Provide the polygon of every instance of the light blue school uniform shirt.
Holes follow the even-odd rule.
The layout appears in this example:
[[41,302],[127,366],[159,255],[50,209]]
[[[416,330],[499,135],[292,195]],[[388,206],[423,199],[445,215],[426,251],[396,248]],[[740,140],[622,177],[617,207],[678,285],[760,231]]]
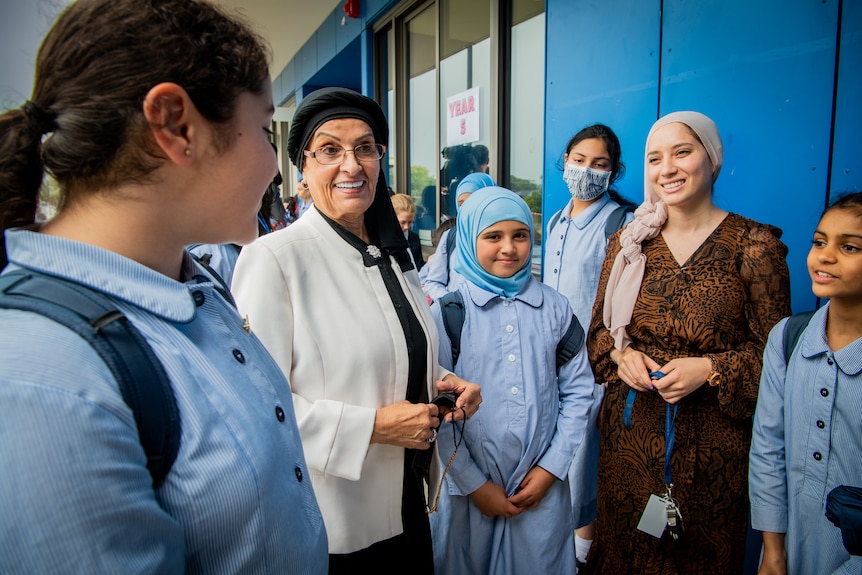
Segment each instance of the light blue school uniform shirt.
[[122,256],[90,245],[18,229],[6,233],[10,270],[23,267],[67,278],[105,292],[148,340],[171,380],[180,412],[182,435],[178,456],[163,484],[154,492],[133,417],[106,365],[87,343],[68,329],[41,316],[22,311],[0,310],[0,491],[0,573],[294,573],[323,574],[328,568],[326,533],[309,478],[286,379],[257,338],[243,329],[243,320],[200,272],[189,255],[185,258],[182,284]]
[[423,290],[430,297],[435,300],[454,290],[464,281],[464,277],[454,269],[452,260],[453,254],[448,254],[448,237],[450,233],[457,233],[454,227],[443,232],[437,244],[437,249],[430,260],[423,266],[424,278],[420,278],[423,284]]
[[[543,271],[543,282],[567,297],[581,325],[588,331],[602,267],[605,258],[607,244],[606,223],[611,214],[619,205],[606,193],[574,218],[569,217],[573,203],[572,199],[549,223],[546,235]],[[584,441],[575,456],[569,475],[574,520],[576,529],[596,520],[599,447],[599,436],[596,421],[604,391],[603,387],[597,385],[594,390],[592,407]],[[628,213],[624,221],[624,226],[634,219],[634,213]]]
[[801,336],[789,364],[785,367],[783,348],[784,319],[771,330],[765,351],[750,454],[749,485],[753,528],[763,531],[785,533],[788,575],[861,574],[862,557],[851,557],[843,545],[840,532],[824,515],[828,492],[840,485],[862,486],[862,338],[835,352],[828,347],[825,335],[828,304],[816,313]]
[[[569,201],[556,218],[549,222],[546,235],[543,271],[543,283],[557,290],[568,298],[576,316],[585,330],[589,329],[599,279],[606,252],[607,238],[605,227],[608,217],[620,205],[605,194],[573,219],[569,217],[572,207],[573,200]],[[634,213],[628,213],[623,223],[627,224],[634,219]]]
[[[481,386],[483,402],[477,414],[465,423],[463,441],[448,472],[437,513],[431,515],[436,572],[441,575],[472,573],[503,574],[544,573],[574,573],[575,563],[567,472],[584,431],[594,383],[585,346],[555,376],[556,347],[574,317],[564,296],[531,278],[523,291],[512,299],[500,297],[466,281],[457,288],[464,300],[466,315],[462,331],[460,356],[454,371],[460,376]],[[485,517],[467,496],[489,480],[502,486],[510,496],[515,493],[528,471],[538,464],[557,478],[538,507],[510,519]],[[454,449],[453,426],[457,434],[461,424],[442,424],[437,437],[441,467],[445,467]],[[431,307],[441,339],[440,364],[451,369],[451,344],[444,329],[439,303]]]

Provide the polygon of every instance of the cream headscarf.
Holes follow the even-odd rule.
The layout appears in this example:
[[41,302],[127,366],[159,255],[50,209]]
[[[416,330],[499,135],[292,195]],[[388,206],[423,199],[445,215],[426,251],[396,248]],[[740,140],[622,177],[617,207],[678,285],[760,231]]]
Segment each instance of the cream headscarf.
[[711,119],[701,113],[690,111],[669,113],[655,122],[648,134],[645,153],[644,190],[644,201],[635,212],[635,219],[625,227],[620,237],[621,248],[614,262],[607,285],[603,311],[603,321],[614,339],[616,348],[622,350],[632,342],[626,332],[642,283],[646,259],[640,248],[643,242],[658,235],[667,219],[667,209],[654,190],[648,178],[646,166],[646,154],[649,150],[649,141],[654,132],[661,127],[671,123],[681,123],[689,127],[699,138],[712,162],[713,168],[713,183],[717,180],[723,161],[723,147],[717,127]]

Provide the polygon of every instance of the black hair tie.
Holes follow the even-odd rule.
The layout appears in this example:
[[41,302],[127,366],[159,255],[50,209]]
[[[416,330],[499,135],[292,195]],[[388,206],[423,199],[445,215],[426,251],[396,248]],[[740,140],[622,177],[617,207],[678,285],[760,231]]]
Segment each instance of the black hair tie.
[[40,136],[55,130],[55,119],[52,114],[33,102],[28,100],[23,106],[23,110],[34,127],[38,129]]

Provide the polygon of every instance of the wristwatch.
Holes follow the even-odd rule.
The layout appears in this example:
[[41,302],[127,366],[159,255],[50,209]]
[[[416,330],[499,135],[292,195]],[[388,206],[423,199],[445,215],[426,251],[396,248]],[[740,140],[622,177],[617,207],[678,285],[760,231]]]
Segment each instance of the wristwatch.
[[717,368],[717,363],[713,355],[707,355],[706,357],[710,360],[711,364],[711,370],[708,376],[706,381],[710,387],[714,387],[719,386],[721,382],[721,374]]

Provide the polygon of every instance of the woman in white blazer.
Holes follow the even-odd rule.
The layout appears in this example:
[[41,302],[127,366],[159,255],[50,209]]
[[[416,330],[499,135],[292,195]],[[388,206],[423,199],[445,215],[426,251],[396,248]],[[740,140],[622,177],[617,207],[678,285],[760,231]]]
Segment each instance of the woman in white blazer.
[[437,406],[428,402],[441,390],[458,392],[457,408],[448,417],[469,418],[481,403],[480,389],[438,366],[436,330],[389,198],[381,166],[389,131],[384,115],[375,101],[345,88],[325,88],[307,96],[296,110],[286,149],[313,198],[313,207],[289,228],[270,234],[243,249],[233,278],[233,289],[241,314],[247,315],[249,328],[261,339],[289,377],[302,441],[329,538],[330,573],[375,571],[433,573],[429,527],[426,512],[426,490],[436,494],[436,484],[427,485],[439,419]]

